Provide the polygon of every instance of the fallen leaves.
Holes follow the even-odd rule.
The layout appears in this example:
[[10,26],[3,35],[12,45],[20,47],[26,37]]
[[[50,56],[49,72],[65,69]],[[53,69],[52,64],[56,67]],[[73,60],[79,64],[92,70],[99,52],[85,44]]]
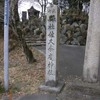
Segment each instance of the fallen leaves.
[[[24,54],[21,48],[20,47],[16,47],[14,50],[9,53],[9,80],[10,88],[16,93],[14,94],[18,94],[22,93],[20,94],[34,93],[38,92],[38,88],[41,83],[44,79],[44,75],[45,59],[44,55],[42,54],[38,51],[32,48],[31,48],[35,58],[37,59],[37,62],[36,62],[32,64],[28,64]],[[3,65],[3,39],[0,39],[0,49],[1,47],[0,52],[0,79],[2,82],[3,84],[3,72],[4,74]]]

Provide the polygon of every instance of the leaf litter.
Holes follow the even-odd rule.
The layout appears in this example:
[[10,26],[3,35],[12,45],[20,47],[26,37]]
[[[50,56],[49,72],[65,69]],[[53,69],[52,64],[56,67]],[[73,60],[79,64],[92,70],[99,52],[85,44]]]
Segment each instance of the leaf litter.
[[[10,52],[9,53],[9,87],[12,92],[12,94],[16,95],[19,94],[17,95],[37,93],[39,92],[38,88],[40,84],[42,84],[43,79],[44,81],[45,61],[45,56],[35,49],[31,47],[31,49],[35,58],[37,59],[37,62],[30,64],[27,63],[25,56],[21,48],[17,46],[15,49]],[[3,81],[4,80],[3,77],[4,71],[3,66],[4,68],[3,59],[4,59],[3,56],[3,39],[0,39],[0,81],[2,82],[2,86],[4,84]],[[1,92],[1,96],[3,95]]]

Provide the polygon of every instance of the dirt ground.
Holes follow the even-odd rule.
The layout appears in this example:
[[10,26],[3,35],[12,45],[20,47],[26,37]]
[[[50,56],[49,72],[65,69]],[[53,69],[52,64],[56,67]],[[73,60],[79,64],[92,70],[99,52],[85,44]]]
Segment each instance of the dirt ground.
[[[27,94],[37,93],[39,92],[38,88],[41,83],[42,83],[44,79],[44,75],[45,59],[44,55],[39,53],[35,48],[31,48],[33,52],[34,56],[37,60],[38,61],[32,64],[28,64],[26,60],[25,56],[21,48],[20,47],[16,47],[15,49],[10,52],[9,53],[9,87],[12,93],[15,94],[20,94],[18,95]],[[3,77],[4,72],[3,55],[3,39],[0,39],[0,80],[2,83],[3,86],[4,75]],[[1,97],[4,93],[1,93],[0,95],[0,99]]]

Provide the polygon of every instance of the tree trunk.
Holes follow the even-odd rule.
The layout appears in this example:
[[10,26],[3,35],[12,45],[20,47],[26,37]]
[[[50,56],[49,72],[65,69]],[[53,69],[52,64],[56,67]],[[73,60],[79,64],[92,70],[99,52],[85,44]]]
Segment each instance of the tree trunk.
[[0,37],[4,36],[3,35],[3,24],[4,12],[3,13],[4,9],[4,1],[2,0],[0,0]]
[[59,0],[53,0],[53,4],[57,5],[57,1]]
[[19,37],[17,38],[19,39],[23,49],[23,51],[25,55],[28,62],[28,63],[32,63],[37,61],[36,60],[34,57],[32,52],[27,45],[25,39],[23,37],[23,32],[20,27],[19,29],[18,27],[17,32]]
[[19,21],[18,8],[18,0],[10,0],[10,25],[12,32],[13,30],[13,34],[15,34],[15,35],[20,42],[23,48],[23,50],[26,56],[28,63],[31,63],[36,61],[33,56],[32,52],[27,45],[25,40],[23,36],[22,37],[23,33],[23,32],[21,28],[19,32],[19,29],[16,27],[19,25]]
[[44,15],[45,15],[47,4],[46,5],[46,0],[44,0]]
[[99,63],[100,59],[99,61],[100,53],[100,0],[91,0],[90,5],[89,20],[88,30],[87,39],[86,47],[85,56],[84,63],[83,76],[85,81],[90,82],[96,82],[98,78],[98,71]]
[[4,9],[4,1],[2,0],[0,0],[0,23],[3,22],[3,17],[4,17],[3,13]]
[[[28,47],[25,41],[24,37],[22,37],[22,30],[20,35],[20,33],[18,33],[17,25],[18,27],[19,22],[18,7],[18,0],[9,0],[10,8],[10,20],[9,18],[10,22],[9,20],[10,24],[9,22],[10,26],[10,32],[11,30],[10,34],[12,35],[13,34],[18,40],[19,38],[20,43],[22,44],[23,50],[26,56],[28,62],[31,63],[35,61],[34,57],[33,56],[32,52]],[[4,11],[4,0],[0,0],[0,25],[3,25],[0,27],[3,27]]]

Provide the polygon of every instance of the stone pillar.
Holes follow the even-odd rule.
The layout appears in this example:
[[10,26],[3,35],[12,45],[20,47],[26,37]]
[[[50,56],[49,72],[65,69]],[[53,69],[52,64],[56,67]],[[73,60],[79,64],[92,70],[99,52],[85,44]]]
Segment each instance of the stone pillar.
[[22,13],[22,20],[23,22],[26,21],[27,17],[27,13],[28,12],[24,11]]
[[83,73],[84,81],[91,82],[96,82],[98,79],[98,70],[100,59],[99,61],[100,53],[100,0],[92,0],[90,1],[90,5],[89,20],[88,29],[87,40],[85,54],[84,64]]
[[48,14],[47,15],[47,21],[46,21],[47,23],[46,30],[47,28],[46,33],[47,33],[46,40],[46,76],[45,81],[47,84],[52,82],[55,83],[56,83],[57,79],[57,69],[58,59],[57,61],[58,55],[58,41],[59,27],[59,19],[60,21],[59,16],[59,12],[57,8],[57,6],[53,6],[55,5],[51,6],[51,7],[47,9]]
[[58,39],[59,32],[59,28],[60,24],[59,21],[60,23],[59,11],[58,7],[55,5],[51,5],[51,6],[47,8],[47,12],[46,27],[46,69],[45,73],[46,71],[45,76],[45,85],[43,85],[42,84],[41,89],[51,91],[60,92],[61,88],[62,88],[63,84],[59,84],[57,77],[57,73],[58,61],[58,41],[59,37]]

